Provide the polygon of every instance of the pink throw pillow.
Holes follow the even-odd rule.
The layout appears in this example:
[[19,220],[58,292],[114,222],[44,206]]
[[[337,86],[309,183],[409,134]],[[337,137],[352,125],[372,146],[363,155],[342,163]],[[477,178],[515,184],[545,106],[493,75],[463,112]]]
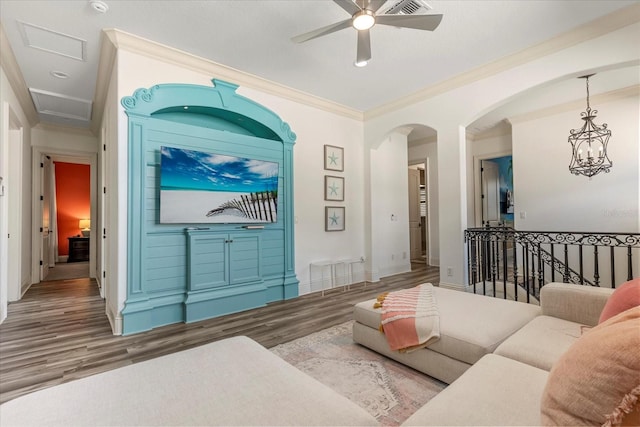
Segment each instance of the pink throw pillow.
[[599,320],[599,324],[620,313],[632,308],[640,305],[640,277],[624,283],[615,290],[609,298],[602,311]]
[[636,426],[640,425],[640,338],[640,306],[625,311],[598,325],[586,333],[573,343],[554,365],[550,372],[541,401],[541,420],[543,426]]

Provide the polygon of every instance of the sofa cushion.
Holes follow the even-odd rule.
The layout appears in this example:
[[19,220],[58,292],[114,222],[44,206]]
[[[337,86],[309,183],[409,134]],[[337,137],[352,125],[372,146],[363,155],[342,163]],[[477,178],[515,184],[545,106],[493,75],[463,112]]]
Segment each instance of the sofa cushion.
[[501,356],[490,354],[482,358],[455,381],[407,419],[403,425],[410,426],[438,426],[442,425],[471,426],[509,426],[524,425],[529,426],[540,425],[540,400],[549,372]]
[[286,362],[257,343],[246,337],[234,337],[69,382],[19,397],[0,406],[0,418],[3,426],[20,425],[77,426],[112,425],[116,426],[137,425],[151,426],[220,425],[329,425],[377,425],[376,419],[354,403]]
[[[541,416],[544,425],[619,425],[625,420],[628,424],[639,421],[640,369],[640,306],[621,313],[588,331],[565,352],[552,369],[542,397]],[[636,416],[634,422],[627,418]]]
[[[538,306],[479,295],[437,287],[434,287],[434,294],[440,316],[440,340],[430,345],[429,349],[467,363],[472,364],[478,361],[483,355],[493,352],[499,344],[539,314],[541,310]],[[354,316],[356,321],[377,330],[381,321],[381,309],[373,309],[376,300],[372,299],[355,305]]]
[[629,309],[640,305],[640,278],[638,278],[624,283],[615,290],[609,298],[602,311],[599,318],[599,324],[618,314]]
[[506,340],[496,349],[494,353],[549,371],[562,354],[581,336],[584,326],[577,323],[543,315],[534,319]]
[[554,317],[590,326],[598,325],[598,321],[603,309],[614,290],[610,288],[595,287],[576,284],[551,282],[543,286],[540,291],[540,303],[543,315]]

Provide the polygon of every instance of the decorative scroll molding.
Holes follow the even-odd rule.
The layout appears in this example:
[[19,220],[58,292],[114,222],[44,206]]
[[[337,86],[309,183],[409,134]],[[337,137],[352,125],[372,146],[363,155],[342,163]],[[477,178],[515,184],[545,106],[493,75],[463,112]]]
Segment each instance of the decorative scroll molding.
[[153,98],[154,91],[159,89],[160,87],[158,84],[148,89],[144,88],[137,89],[132,96],[126,96],[122,98],[121,102],[124,108],[128,110],[135,110],[139,105],[138,101],[141,101],[149,103],[152,102]]
[[133,95],[123,97],[120,102],[128,114],[150,116],[158,111],[174,107],[188,107],[193,105],[210,108],[213,110],[224,110],[257,123],[277,136],[284,143],[294,144],[296,135],[287,123],[283,121],[276,113],[257,103],[236,93],[238,85],[217,79],[212,79],[214,87],[188,84],[163,84],[155,85],[149,88],[141,88],[134,91]]

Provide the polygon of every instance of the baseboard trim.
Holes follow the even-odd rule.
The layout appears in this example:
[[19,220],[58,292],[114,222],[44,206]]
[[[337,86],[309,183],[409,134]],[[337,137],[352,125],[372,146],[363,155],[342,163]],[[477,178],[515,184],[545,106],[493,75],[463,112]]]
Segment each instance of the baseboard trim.
[[113,313],[108,304],[107,303],[105,312],[106,314],[114,335],[122,335],[123,326],[122,321],[122,316],[117,316]]
[[454,283],[444,282],[441,281],[439,284],[439,287],[449,289],[461,291],[465,292],[469,292],[469,287],[464,285]]
[[30,278],[29,279],[21,284],[21,293],[20,298],[24,297],[25,293],[29,290],[32,284]]
[[411,265],[409,261],[408,263],[400,265],[396,265],[390,266],[380,269],[380,278],[383,278],[403,273],[411,272]]

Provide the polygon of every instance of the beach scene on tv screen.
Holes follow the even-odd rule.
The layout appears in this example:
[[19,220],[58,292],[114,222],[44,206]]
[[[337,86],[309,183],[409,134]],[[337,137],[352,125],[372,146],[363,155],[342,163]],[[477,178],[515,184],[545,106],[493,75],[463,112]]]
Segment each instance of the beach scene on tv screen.
[[160,187],[160,223],[269,223],[277,221],[278,163],[164,146],[161,148]]

